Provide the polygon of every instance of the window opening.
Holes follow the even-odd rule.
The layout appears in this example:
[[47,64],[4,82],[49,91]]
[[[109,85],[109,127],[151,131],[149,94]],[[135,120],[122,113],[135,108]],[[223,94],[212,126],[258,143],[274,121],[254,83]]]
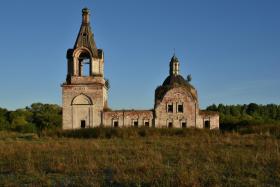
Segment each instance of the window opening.
[[146,126],[144,127],[149,127],[149,121],[145,121],[144,125]]
[[210,122],[211,121],[207,120],[205,121],[204,122],[204,128],[209,129],[210,129]]
[[173,113],[173,105],[172,104],[168,104],[167,107],[168,107],[167,110],[169,113]]
[[178,113],[183,113],[183,104],[178,104],[178,108],[177,109]]
[[136,120],[133,121],[133,126],[136,127],[138,127],[138,121]]

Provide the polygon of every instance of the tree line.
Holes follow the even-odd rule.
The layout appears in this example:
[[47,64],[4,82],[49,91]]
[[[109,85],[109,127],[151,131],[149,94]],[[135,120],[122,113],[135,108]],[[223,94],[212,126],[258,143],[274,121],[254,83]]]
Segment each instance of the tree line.
[[29,107],[27,107],[22,109],[18,109],[14,111],[10,111],[6,109],[2,108],[0,108],[0,130],[9,130],[23,132],[41,132],[45,129],[51,129],[60,128],[62,123],[62,110],[60,106],[59,105],[51,104],[34,103]]
[[222,104],[216,105],[214,104],[207,107],[207,110],[219,112],[220,116],[220,128],[225,130],[230,129],[234,129],[251,125],[280,124],[280,105],[273,104],[261,105],[254,103],[249,103],[251,104],[235,105],[226,105]]

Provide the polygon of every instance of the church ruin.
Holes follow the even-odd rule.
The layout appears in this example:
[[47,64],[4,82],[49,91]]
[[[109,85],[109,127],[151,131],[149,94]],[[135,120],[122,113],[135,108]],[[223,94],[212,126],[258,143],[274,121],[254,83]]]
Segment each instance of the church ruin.
[[90,24],[90,14],[89,9],[85,8],[82,11],[82,22],[79,33],[73,48],[67,50],[67,76],[66,81],[62,84],[63,114],[63,129],[69,129],[90,128],[103,126],[104,127],[136,127],[177,128],[187,128],[191,127],[198,128],[216,129],[219,128],[219,114],[215,112],[205,111],[200,110],[198,97],[196,89],[186,80],[180,75],[179,70],[180,64],[178,59],[175,55],[171,58],[169,66],[170,70],[168,76],[164,81],[162,85],[156,88],[155,93],[154,110],[110,110],[108,106],[108,84],[104,77],[104,54],[102,49],[98,49],[96,46]]

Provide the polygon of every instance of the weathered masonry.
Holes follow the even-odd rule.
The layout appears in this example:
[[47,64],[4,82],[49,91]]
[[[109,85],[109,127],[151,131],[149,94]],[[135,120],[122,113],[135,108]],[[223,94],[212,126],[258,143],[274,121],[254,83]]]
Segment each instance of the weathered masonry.
[[104,78],[104,54],[102,49],[98,49],[95,44],[94,37],[90,24],[90,14],[89,9],[85,8],[82,11],[82,22],[79,33],[73,48],[67,50],[67,62],[68,68],[66,80],[62,85],[63,105],[63,129],[74,129],[96,127],[102,126],[107,127],[139,127],[143,126],[148,127],[188,128],[189,127],[215,129],[219,128],[219,116],[217,112],[201,111],[199,108],[199,103],[196,89],[191,85],[189,81],[184,79],[179,73],[180,63],[178,59],[175,55],[171,58],[169,66],[169,75],[164,81],[162,85],[157,87],[155,91],[155,101],[153,110],[111,110],[108,106],[108,86],[107,82]]

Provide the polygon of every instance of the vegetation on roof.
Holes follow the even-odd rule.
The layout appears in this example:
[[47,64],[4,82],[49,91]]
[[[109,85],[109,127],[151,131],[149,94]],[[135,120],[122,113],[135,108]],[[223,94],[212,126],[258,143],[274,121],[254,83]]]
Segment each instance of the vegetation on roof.
[[172,89],[180,87],[186,90],[186,92],[187,92],[191,93],[192,97],[196,100],[197,100],[197,96],[198,95],[194,94],[194,88],[180,85],[181,84],[173,84],[171,85],[166,85],[158,86],[155,91],[155,96],[156,100],[160,100],[161,101],[164,97],[167,92]]

